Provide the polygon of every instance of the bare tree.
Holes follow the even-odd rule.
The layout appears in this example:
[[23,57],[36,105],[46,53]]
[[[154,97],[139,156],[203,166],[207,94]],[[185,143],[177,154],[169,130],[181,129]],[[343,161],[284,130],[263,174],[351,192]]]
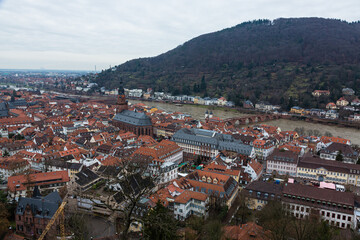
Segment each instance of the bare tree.
[[[121,228],[120,230],[122,239],[128,239],[128,233],[131,223],[137,220],[134,213],[141,199],[150,195],[154,192],[155,183],[157,182],[157,176],[152,176],[148,171],[148,166],[147,162],[137,162],[130,160],[124,160],[115,167],[120,170],[117,178],[110,179],[107,175],[108,183],[111,181],[111,185],[119,185],[120,189],[117,190],[115,195],[110,195],[105,197],[106,199],[103,203],[111,212],[115,217],[120,216],[124,224],[120,224]],[[116,200],[121,201],[120,205],[114,204],[114,198],[116,194]],[[96,200],[97,196],[93,195]],[[81,191],[78,195],[82,195]],[[94,199],[92,203],[95,203]]]

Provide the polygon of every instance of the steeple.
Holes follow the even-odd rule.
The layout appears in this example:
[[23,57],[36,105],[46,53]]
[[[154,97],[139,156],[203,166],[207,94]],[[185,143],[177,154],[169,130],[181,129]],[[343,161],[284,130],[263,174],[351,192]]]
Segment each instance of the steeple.
[[125,92],[124,91],[122,78],[120,78],[119,86],[118,91],[118,96],[116,105],[117,113],[119,113],[123,111],[128,109],[128,103],[125,96]]
[[37,185],[36,187],[35,185],[33,193],[32,198],[41,198],[42,195],[41,194]]

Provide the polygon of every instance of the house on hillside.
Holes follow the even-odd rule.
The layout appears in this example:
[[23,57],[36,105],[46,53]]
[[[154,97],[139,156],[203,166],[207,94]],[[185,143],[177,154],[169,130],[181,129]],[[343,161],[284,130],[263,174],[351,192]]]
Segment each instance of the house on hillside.
[[243,107],[247,109],[253,109],[254,108],[254,104],[249,100],[247,100],[243,102]]
[[343,97],[341,97],[341,98],[337,100],[336,104],[337,106],[341,106],[341,107],[349,105],[349,101],[347,100]]
[[303,114],[305,110],[303,108],[296,106],[294,106],[290,109],[290,113],[297,114]]
[[312,93],[313,96],[316,97],[324,96],[328,96],[330,95],[330,91],[328,90],[314,90]]
[[343,88],[342,91],[343,94],[346,95],[351,96],[355,94],[355,91],[353,89],[349,88]]
[[326,109],[332,110],[337,109],[337,107],[335,103],[331,102],[326,105]]

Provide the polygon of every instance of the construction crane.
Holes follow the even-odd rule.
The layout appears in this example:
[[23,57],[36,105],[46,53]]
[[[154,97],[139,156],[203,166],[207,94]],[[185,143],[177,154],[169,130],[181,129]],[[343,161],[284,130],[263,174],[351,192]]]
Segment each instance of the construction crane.
[[64,212],[64,208],[66,204],[65,200],[64,202],[61,203],[61,204],[49,222],[39,238],[37,239],[39,240],[43,240],[45,236],[52,226],[56,220],[59,216],[60,214],[61,216],[60,222],[61,240],[65,240],[65,232],[64,221],[65,217]]

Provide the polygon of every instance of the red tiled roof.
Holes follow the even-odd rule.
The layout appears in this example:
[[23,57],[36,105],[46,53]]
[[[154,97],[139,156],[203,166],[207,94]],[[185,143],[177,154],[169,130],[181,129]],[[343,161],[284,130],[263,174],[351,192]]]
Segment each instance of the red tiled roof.
[[235,240],[270,240],[270,231],[265,231],[262,227],[258,225],[253,222],[248,222],[248,223],[237,226],[226,226],[223,228],[224,234],[224,239]]
[[55,172],[37,173],[26,175],[24,175],[12,176],[8,178],[8,185],[7,183],[8,188],[11,192],[25,190],[27,185],[36,186],[40,186],[44,185],[60,183],[69,182],[69,178],[68,173],[67,171],[57,171]]
[[208,197],[208,195],[204,193],[187,190],[186,190],[183,192],[173,200],[175,201],[173,202],[185,204],[191,200],[191,199],[195,199],[201,201],[206,201],[206,200]]

